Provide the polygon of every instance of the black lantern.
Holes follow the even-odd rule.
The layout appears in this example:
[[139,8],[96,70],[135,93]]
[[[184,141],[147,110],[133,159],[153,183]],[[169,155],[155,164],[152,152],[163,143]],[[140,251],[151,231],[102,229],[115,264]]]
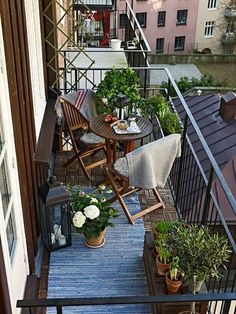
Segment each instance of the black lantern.
[[124,94],[119,93],[119,94],[112,98],[111,101],[113,105],[114,106],[119,109],[118,114],[118,118],[121,119],[122,119],[122,110],[124,113],[125,109],[130,102],[130,99]]
[[40,208],[41,212],[40,218],[41,230],[41,235],[45,248],[49,251],[53,251],[71,245],[71,218],[70,207],[69,194],[64,186],[57,186],[51,187],[47,184],[40,188],[39,192],[41,200],[41,204]]

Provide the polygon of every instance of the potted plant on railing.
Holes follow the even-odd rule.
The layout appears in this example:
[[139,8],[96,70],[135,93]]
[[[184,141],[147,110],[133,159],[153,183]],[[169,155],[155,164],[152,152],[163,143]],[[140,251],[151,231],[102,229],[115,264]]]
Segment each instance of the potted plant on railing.
[[[140,98],[139,87],[140,89],[140,82],[139,78],[136,73],[132,68],[127,67],[122,69],[116,69],[114,68],[110,70],[106,71],[104,79],[98,84],[96,93],[97,99],[96,103],[98,112],[112,114],[114,109],[114,106],[112,102],[112,99],[119,94],[125,95],[129,100],[129,107],[136,103]],[[104,98],[106,104],[104,107]]]
[[175,256],[170,266],[170,270],[166,275],[166,282],[167,288],[170,293],[174,293],[178,292],[182,284],[183,273],[181,272],[179,264],[179,260],[178,256]]
[[[227,262],[230,255],[230,251],[228,246],[228,242],[226,238],[217,234],[211,232],[210,228],[203,226],[192,225],[187,228],[183,225],[176,229],[175,235],[172,239],[172,249],[179,258],[179,265],[184,273],[184,283],[190,285],[190,290],[195,294],[200,290],[202,283],[211,277],[220,278],[221,274],[221,270],[225,267],[223,263]],[[191,305],[191,310],[189,313],[195,314],[195,301]]]
[[162,234],[156,242],[158,253],[157,257],[156,258],[156,269],[158,274],[162,275],[166,275],[168,272],[169,271],[172,260],[171,248],[170,248],[168,240],[168,234]]
[[101,185],[95,190],[89,193],[87,193],[76,187],[70,187],[69,190],[73,217],[72,220],[76,232],[83,234],[85,237],[85,243],[88,247],[92,248],[96,248],[100,247],[104,245],[105,241],[104,234],[105,236],[106,227],[112,227],[115,225],[109,220],[112,218],[116,218],[119,214],[117,210],[111,207],[104,196],[107,192],[105,186]]

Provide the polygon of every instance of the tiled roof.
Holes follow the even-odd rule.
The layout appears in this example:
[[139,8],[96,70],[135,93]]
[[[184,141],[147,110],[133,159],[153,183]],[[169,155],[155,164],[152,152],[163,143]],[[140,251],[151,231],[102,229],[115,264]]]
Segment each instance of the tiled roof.
[[[236,121],[233,119],[223,120],[219,114],[221,94],[208,94],[210,95],[194,96],[189,96],[184,98],[199,127],[208,145],[220,168],[222,169],[226,164],[236,153]],[[206,156],[195,132],[190,127],[188,134],[193,145],[205,171],[208,171],[209,165],[205,160]],[[182,106],[179,101],[175,101],[174,103],[178,112],[183,120],[185,114]]]

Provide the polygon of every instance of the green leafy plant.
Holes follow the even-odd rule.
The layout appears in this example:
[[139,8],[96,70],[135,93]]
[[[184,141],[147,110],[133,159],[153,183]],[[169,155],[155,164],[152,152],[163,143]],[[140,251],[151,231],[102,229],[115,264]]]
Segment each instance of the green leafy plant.
[[169,244],[169,240],[168,233],[163,233],[156,241],[156,245],[158,250],[159,258],[160,262],[166,264],[170,263],[172,260],[171,248]]
[[[112,99],[120,93],[126,95],[130,102],[130,104],[136,103],[136,101],[140,99],[140,95],[139,91],[140,85],[140,81],[135,71],[131,68],[127,67],[128,68],[118,69],[113,68],[113,69],[107,71],[103,80],[98,84],[96,95],[98,99],[96,103],[98,112],[103,113],[112,113],[113,109]],[[106,106],[102,105],[101,107],[101,102],[106,98]]]
[[118,217],[119,215],[118,211],[110,206],[105,197],[106,193],[111,192],[106,190],[105,186],[101,185],[96,189],[89,193],[84,192],[79,188],[73,187],[69,187],[70,200],[73,214],[72,222],[75,227],[76,232],[84,234],[85,238],[89,239],[93,237],[98,237],[101,231],[102,231],[108,226],[112,227],[115,225],[109,221],[111,220],[109,219]]
[[138,108],[143,116],[146,117],[151,117],[155,115],[159,118],[160,123],[163,130],[166,134],[182,133],[182,125],[180,120],[178,114],[170,110],[168,103],[165,98],[161,95],[157,95],[146,99],[143,98],[139,100],[136,104],[136,108]]
[[[199,79],[193,78],[189,79],[188,77],[184,76],[179,79],[179,81],[176,81],[176,83],[181,93],[183,93],[197,86],[198,87],[222,87],[227,86],[227,82],[225,81],[219,81],[212,75],[204,75]],[[172,85],[171,84],[170,91],[170,96],[176,96],[176,93]],[[166,89],[168,88],[168,83],[166,82],[162,82],[161,84],[161,88]]]
[[155,230],[161,233],[168,233],[169,229],[170,229],[171,223],[168,221],[164,220],[160,220],[160,221],[155,222],[154,226]]
[[[202,282],[209,279],[211,277],[220,278],[221,274],[221,269],[225,268],[224,263],[227,262],[230,255],[230,251],[228,246],[228,242],[226,238],[215,233],[212,233],[208,227],[204,226],[193,225],[187,227],[183,225],[176,229],[176,233],[172,235],[172,250],[179,259],[179,266],[184,271],[184,283],[191,284],[194,295],[200,288]],[[195,302],[191,302],[191,313],[195,314]]]
[[180,275],[181,275],[180,271],[179,258],[178,256],[175,256],[172,261],[170,268],[170,273],[169,271],[170,277],[170,279],[174,281],[180,280],[179,279]]
[[170,111],[166,111],[166,112],[159,116],[159,120],[162,128],[164,132],[165,133],[167,134],[182,133],[182,127],[178,114],[174,112]]

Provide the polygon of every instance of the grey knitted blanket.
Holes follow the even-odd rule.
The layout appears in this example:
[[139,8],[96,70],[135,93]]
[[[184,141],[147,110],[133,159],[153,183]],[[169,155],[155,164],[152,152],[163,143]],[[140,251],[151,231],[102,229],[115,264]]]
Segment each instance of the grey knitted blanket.
[[93,118],[97,116],[95,97],[95,93],[91,90],[87,89],[84,89],[73,92],[60,96],[55,105],[55,109],[57,116],[58,120],[58,124],[63,124],[63,114],[61,109],[61,105],[59,99],[62,99],[66,101],[75,107],[88,122],[92,120]]
[[176,157],[180,157],[181,153],[181,134],[172,134],[163,138],[147,144],[141,147],[126,155],[127,160],[128,164],[129,174],[129,182],[131,186],[140,187],[145,189],[149,189],[157,187],[163,188],[164,187],[173,164]]

